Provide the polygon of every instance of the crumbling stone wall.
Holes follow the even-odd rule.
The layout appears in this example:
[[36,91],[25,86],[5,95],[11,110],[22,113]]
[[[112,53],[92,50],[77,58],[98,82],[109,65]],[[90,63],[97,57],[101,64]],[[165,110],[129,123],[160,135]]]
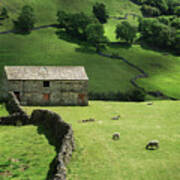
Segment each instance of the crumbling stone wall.
[[30,124],[29,119],[29,118],[26,114],[14,113],[8,116],[2,117],[0,117],[0,125],[17,125],[17,126]]
[[54,180],[65,180],[66,178],[66,170],[65,166],[69,161],[71,159],[72,153],[73,152],[75,148],[74,141],[73,132],[71,126],[63,121],[59,115],[53,112],[46,110],[34,110],[32,114],[30,119],[33,124],[38,125],[43,125],[46,129],[50,130],[51,136],[52,136],[56,143],[55,145],[57,149],[58,153],[54,163],[55,163],[55,167],[56,167],[54,176],[51,178]]
[[13,92],[9,92],[8,97],[6,104],[6,108],[9,113],[11,114],[15,113],[26,114],[23,110],[20,105],[20,103],[16,97]]
[[[66,180],[66,169],[65,167],[71,158],[73,152],[75,148],[74,141],[73,131],[71,126],[67,123],[63,121],[59,115],[53,112],[46,110],[34,110],[29,118],[25,112],[24,112],[19,103],[19,102],[16,97],[13,93],[10,93],[9,96],[8,100],[6,104],[7,110],[9,111],[10,115],[6,117],[0,117],[0,125],[25,125],[30,124],[37,125],[38,127],[42,126],[48,131],[50,131],[50,136],[46,136],[50,142],[51,142],[53,138],[53,144],[56,148],[57,154],[54,161],[53,162],[53,170],[50,170],[54,173],[50,176],[47,176],[47,180]],[[45,134],[46,135],[46,131]]]

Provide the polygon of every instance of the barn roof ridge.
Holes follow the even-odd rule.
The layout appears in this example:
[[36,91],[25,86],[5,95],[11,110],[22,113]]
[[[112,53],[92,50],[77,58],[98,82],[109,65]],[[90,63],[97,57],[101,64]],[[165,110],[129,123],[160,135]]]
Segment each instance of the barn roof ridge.
[[4,69],[8,80],[88,80],[88,77],[85,70],[84,66],[5,66]]

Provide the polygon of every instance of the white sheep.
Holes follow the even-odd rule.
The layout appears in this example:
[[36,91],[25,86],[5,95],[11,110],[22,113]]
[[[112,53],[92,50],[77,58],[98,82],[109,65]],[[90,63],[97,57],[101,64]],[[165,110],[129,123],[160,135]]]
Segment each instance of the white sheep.
[[120,116],[120,115],[113,117],[112,120],[119,120]]
[[150,140],[146,146],[146,149],[149,150],[154,150],[159,148],[159,141],[157,140],[151,140],[151,142]]

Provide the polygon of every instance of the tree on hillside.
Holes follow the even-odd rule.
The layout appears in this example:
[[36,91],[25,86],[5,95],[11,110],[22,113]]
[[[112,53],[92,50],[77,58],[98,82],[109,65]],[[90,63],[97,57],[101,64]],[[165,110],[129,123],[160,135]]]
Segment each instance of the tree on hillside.
[[16,32],[24,34],[29,34],[31,30],[32,30],[34,26],[35,20],[34,12],[32,7],[28,5],[24,5],[26,6],[23,6],[22,10],[19,17],[18,17],[17,21],[14,21],[14,27],[16,31]]
[[117,25],[116,28],[116,32],[115,30],[116,34],[116,38],[118,39],[120,38],[125,40],[130,44],[132,44],[134,39],[136,36],[137,31],[136,27],[135,27],[128,23],[130,22],[127,21],[123,21],[122,23]]
[[175,39],[176,33],[175,29],[174,29],[167,25],[158,21],[158,19],[150,18],[146,18],[142,19],[139,25],[139,30],[141,33],[141,39],[142,39],[147,42],[151,44],[159,47],[166,48],[172,47],[172,43],[173,44]]
[[109,16],[107,12],[105,4],[101,3],[96,3],[93,7],[93,12],[94,14],[101,24],[102,24],[106,23],[108,18],[109,18]]
[[0,16],[1,18],[5,18],[4,19],[9,17],[8,14],[8,12],[6,8],[5,7],[3,8],[2,9]]
[[168,14],[168,5],[166,0],[150,0],[146,1],[146,4],[153,6],[157,8],[159,8],[159,10],[160,10],[162,14]]
[[150,17],[159,16],[161,14],[159,9],[155,7],[154,7],[144,4],[141,8],[141,10],[144,16]]
[[172,47],[176,52],[179,56],[180,54],[180,30],[176,32],[176,35],[174,43]]
[[180,17],[180,6],[178,6],[174,8],[174,14]]
[[57,12],[57,16],[58,24],[59,28],[65,28],[65,30],[68,26],[68,23],[70,18],[69,14],[68,14],[64,11],[61,10]]
[[81,39],[85,40],[85,35],[86,37],[85,30],[87,26],[87,25],[93,22],[93,19],[82,12],[78,13],[68,14],[67,13],[63,11],[59,11],[57,14],[59,26],[59,28],[64,28],[66,31],[67,32],[73,36],[75,36]]
[[107,38],[104,35],[104,30],[103,25],[98,23],[99,24],[95,23],[97,24],[89,24],[86,28],[86,34],[87,42],[93,46],[96,47],[96,51],[99,52],[101,47],[102,47],[105,42],[107,42]]
[[171,15],[175,14],[175,10],[179,5],[179,0],[165,0],[167,1],[168,9],[168,14]]
[[85,41],[85,35],[86,37],[85,30],[87,26],[87,25],[91,23],[91,19],[85,14],[82,12],[78,13],[76,13],[71,16],[71,28],[73,35],[78,36],[80,37],[78,38],[83,38]]
[[179,29],[180,31],[180,17],[178,18],[176,18],[172,20],[171,26],[177,28],[175,29]]

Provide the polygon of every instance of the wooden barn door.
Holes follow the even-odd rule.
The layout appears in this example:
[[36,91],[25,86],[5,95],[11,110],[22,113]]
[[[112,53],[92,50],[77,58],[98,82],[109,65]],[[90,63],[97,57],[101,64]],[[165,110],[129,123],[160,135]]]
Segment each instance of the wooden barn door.
[[78,101],[79,105],[85,105],[85,94],[82,93],[78,95]]
[[49,93],[45,93],[44,95],[43,93],[43,98],[45,101],[49,101],[50,99],[50,94]]

